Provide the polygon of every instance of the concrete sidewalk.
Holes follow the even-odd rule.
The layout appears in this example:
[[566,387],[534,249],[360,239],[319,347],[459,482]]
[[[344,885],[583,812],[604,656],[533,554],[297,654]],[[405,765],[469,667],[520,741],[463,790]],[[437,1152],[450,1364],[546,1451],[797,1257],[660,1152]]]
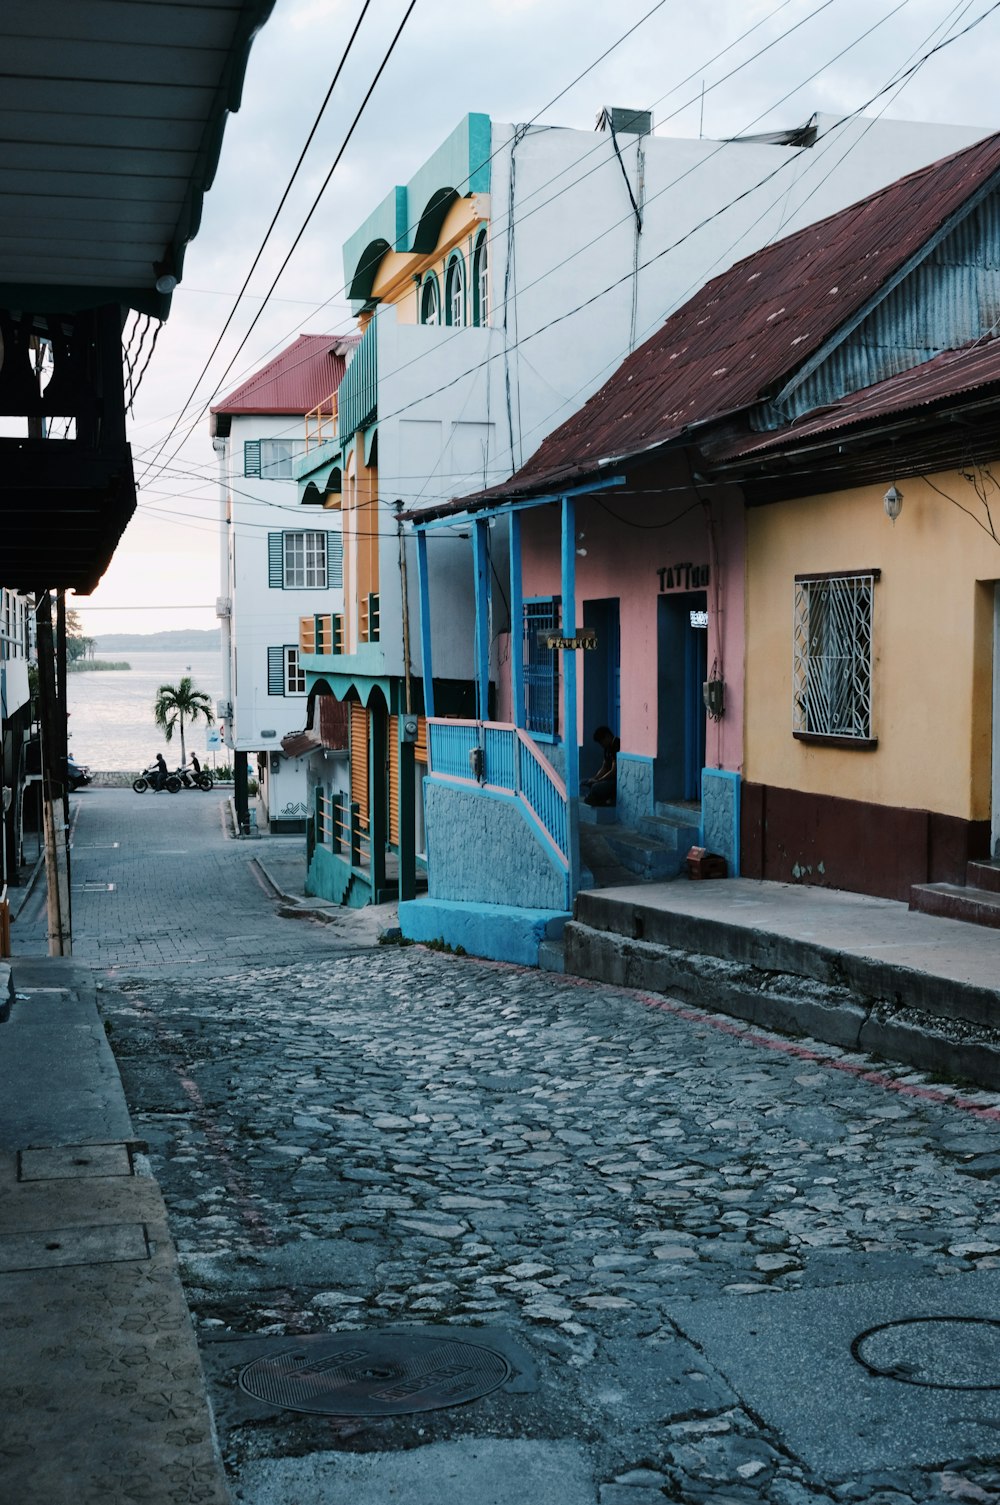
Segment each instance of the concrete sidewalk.
[[3,1442],[0,1446],[0,1500],[29,1505],[165,1505],[196,1499],[204,1505],[225,1505],[230,1499],[218,1450],[196,1343],[160,1192],[134,1136],[120,1077],[99,1016],[93,975],[68,959],[12,959],[13,995],[9,1015],[0,1026],[0,1324],[7,1338],[7,1357],[0,1373]]
[[898,902],[835,890],[742,879],[696,882],[681,880],[581,892],[565,935],[565,970],[579,976],[664,993],[773,1028],[881,1056],[991,1088],[1000,1087],[1000,935],[995,929],[914,912]]
[[255,845],[252,861],[277,898],[289,907],[288,913],[294,916],[308,917],[336,925],[350,934],[351,939],[362,945],[376,945],[385,935],[398,934],[397,908],[396,904],[370,905],[360,909],[353,909],[306,894],[305,889],[306,865],[304,841],[302,837],[263,837]]

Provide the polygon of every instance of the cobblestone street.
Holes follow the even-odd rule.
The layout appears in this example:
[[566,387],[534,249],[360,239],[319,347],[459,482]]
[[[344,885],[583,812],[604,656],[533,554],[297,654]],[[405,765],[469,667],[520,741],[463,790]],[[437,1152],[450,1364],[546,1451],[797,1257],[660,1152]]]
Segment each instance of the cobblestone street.
[[[617,1505],[865,1502],[869,1505],[1000,1500],[995,1402],[1000,1373],[995,1336],[1000,1277],[998,1100],[805,1041],[793,1042],[635,992],[408,947],[371,945],[371,928],[350,914],[330,925],[286,917],[249,865],[256,845],[227,839],[216,798],[145,799],[95,791],[79,801],[74,850],[76,953],[104,973],[104,1014],[135,1122],[167,1201],[235,1494],[250,1505],[453,1501],[446,1485],[424,1496],[406,1481],[420,1457],[462,1459],[473,1444],[511,1474],[482,1500]],[[276,1336],[406,1326],[499,1334],[524,1356],[523,1384],[462,1407],[384,1420],[330,1420],[262,1406],[237,1389],[235,1374]],[[884,1323],[939,1323],[932,1358],[873,1375],[850,1350],[859,1335]]]

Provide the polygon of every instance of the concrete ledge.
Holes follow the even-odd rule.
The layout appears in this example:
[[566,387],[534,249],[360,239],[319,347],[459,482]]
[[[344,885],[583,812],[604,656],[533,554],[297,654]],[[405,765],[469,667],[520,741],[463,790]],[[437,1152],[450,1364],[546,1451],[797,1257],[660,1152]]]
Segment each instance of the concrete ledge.
[[874,957],[801,937],[727,918],[721,910],[710,915],[694,914],[679,904],[676,908],[623,900],[620,891],[581,892],[577,897],[576,916],[583,925],[597,931],[697,955],[844,990],[870,1000],[888,999],[895,1005],[948,1020],[962,1020],[975,1026],[996,1028],[1000,1020],[1000,977],[995,988],[905,965],[901,960]]
[[404,938],[416,942],[442,942],[456,950],[459,946],[470,955],[537,967],[541,942],[560,936],[569,916],[563,912],[431,899],[425,897],[400,904],[398,908],[399,927]]
[[703,1009],[721,1013],[792,1036],[804,1036],[853,1051],[866,1052],[955,1079],[962,1079],[990,1089],[1000,1088],[1000,1038],[995,1032],[964,1021],[948,1021],[884,997],[876,998],[843,986],[810,979],[798,971],[784,972],[746,962],[648,941],[630,939],[573,921],[565,927],[565,964],[567,973],[610,984],[668,995]]

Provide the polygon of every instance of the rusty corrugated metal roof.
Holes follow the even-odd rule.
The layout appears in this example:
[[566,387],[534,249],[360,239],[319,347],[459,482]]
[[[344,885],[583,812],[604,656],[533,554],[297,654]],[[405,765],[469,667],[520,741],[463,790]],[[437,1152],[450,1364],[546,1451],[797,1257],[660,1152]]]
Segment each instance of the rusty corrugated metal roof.
[[879,420],[916,408],[929,407],[938,402],[1000,383],[1000,338],[992,337],[941,354],[918,366],[857,392],[849,394],[811,417],[770,433],[738,441],[716,458],[745,459],[780,448],[794,447],[797,441],[833,433],[865,422]]
[[1000,170],[1000,133],[891,183],[869,197],[753,254],[711,281],[625,362],[589,401],[549,437],[510,481],[452,504],[453,508],[551,489],[676,439],[689,428],[747,410],[785,382],[925,244],[965,202]]
[[312,410],[339,388],[346,366],[346,354],[357,341],[358,336],[300,335],[294,343],[249,378],[220,403],[211,408],[212,414],[249,415],[304,414]]

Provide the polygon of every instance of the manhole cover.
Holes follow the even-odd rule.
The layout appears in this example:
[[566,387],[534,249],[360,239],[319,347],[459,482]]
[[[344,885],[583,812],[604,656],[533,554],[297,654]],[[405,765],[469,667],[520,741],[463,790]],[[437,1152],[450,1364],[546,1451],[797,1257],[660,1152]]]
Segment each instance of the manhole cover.
[[326,1335],[292,1340],[279,1353],[255,1360],[241,1371],[238,1384],[247,1393],[262,1402],[293,1411],[340,1416],[390,1416],[433,1410],[465,1403],[490,1393],[510,1379],[514,1371],[504,1356],[492,1349],[451,1339],[394,1333]]
[[978,1391],[1000,1389],[1000,1321],[980,1317],[940,1316],[905,1319],[870,1328],[854,1339],[850,1348],[854,1358],[873,1375],[923,1387]]

